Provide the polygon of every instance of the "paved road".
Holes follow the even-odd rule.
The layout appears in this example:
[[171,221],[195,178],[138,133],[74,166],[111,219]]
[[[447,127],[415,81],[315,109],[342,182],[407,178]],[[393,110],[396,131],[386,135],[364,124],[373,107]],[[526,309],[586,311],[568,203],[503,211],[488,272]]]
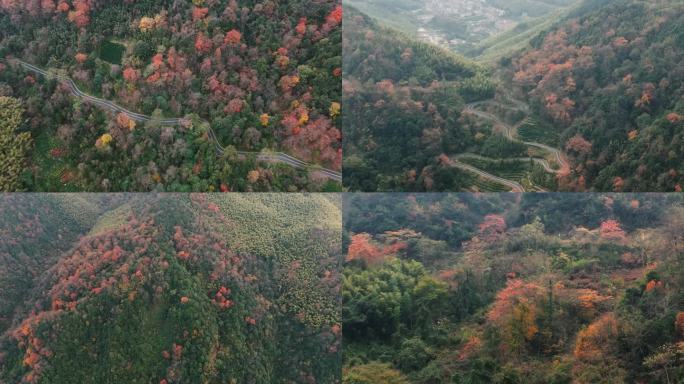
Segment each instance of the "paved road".
[[[151,120],[151,117],[128,110],[110,101],[98,98],[87,94],[81,91],[71,78],[51,73],[24,61],[15,59],[20,65],[26,69],[49,78],[55,78],[66,84],[69,88],[73,96],[80,98],[89,103],[97,106],[114,113],[122,113],[132,120],[139,122],[146,122]],[[238,155],[245,157],[253,154],[259,162],[278,163],[285,164],[298,169],[307,169],[314,173],[319,174],[329,179],[341,182],[342,178],[341,173],[315,165],[310,164],[291,156],[281,152],[266,153],[258,152],[238,151]],[[212,128],[209,126],[209,135],[214,142],[219,155],[225,153],[225,148],[220,143]],[[167,118],[160,120],[160,124],[165,125],[180,125],[184,119],[180,118]]]

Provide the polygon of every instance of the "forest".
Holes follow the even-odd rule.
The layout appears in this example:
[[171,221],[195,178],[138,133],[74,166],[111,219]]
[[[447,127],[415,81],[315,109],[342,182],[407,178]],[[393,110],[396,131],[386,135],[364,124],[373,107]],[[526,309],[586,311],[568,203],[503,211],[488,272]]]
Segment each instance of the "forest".
[[495,85],[488,80],[483,68],[433,46],[413,40],[400,32],[388,29],[348,5],[345,9],[343,54],[344,64],[343,89],[343,110],[344,184],[347,189],[363,191],[390,190],[420,191],[425,190],[447,190],[459,184],[460,179],[468,180],[471,176],[453,168],[441,166],[439,154],[459,152],[478,140],[485,140],[477,129],[464,126],[460,120],[461,112],[466,102],[493,97]]
[[[349,108],[344,120],[345,186],[356,191],[441,191],[502,192],[507,191],[682,192],[683,185],[684,147],[681,140],[684,120],[682,57],[684,4],[677,0],[640,1],[634,0],[544,2],[556,11],[519,23],[514,27],[473,43],[467,50],[449,49],[422,38],[393,17],[400,13],[405,19],[419,3],[407,1],[386,15],[367,7],[373,18],[347,6],[344,47],[343,108]],[[497,5],[504,8],[502,20],[529,13],[529,2],[517,1]],[[463,2],[441,2],[445,10]]]
[[[2,151],[12,152],[11,172],[2,175],[2,190],[55,191],[197,191],[340,191],[340,183],[317,170],[321,167],[338,172],[341,166],[341,35],[342,9],[339,1],[207,0],[182,1],[160,0],[129,0],[118,2],[99,0],[0,1],[0,97],[10,97],[14,109],[22,112],[19,122],[2,117],[0,135],[16,131],[25,136],[15,142],[2,142]],[[260,161],[259,155],[281,151],[310,165],[299,170],[285,162]],[[85,94],[101,101],[72,96],[73,88],[64,78]],[[21,63],[28,63],[49,74],[45,77]],[[111,109],[109,102],[126,109],[130,114]],[[217,156],[216,147],[225,148]],[[167,119],[180,119],[171,125]]]
[[541,383],[567,384],[657,383],[672,384],[684,381],[684,200],[679,194],[452,194],[346,194],[343,203],[345,213],[343,247],[347,251],[342,278],[343,380],[345,384]]
[[681,192],[684,181],[684,100],[684,72],[681,67],[684,56],[684,3],[674,0],[663,0],[648,2],[629,0],[616,0],[587,8],[533,40],[529,49],[502,61],[500,67],[507,86],[527,98],[533,114],[558,136],[558,143],[569,156],[572,164],[569,174],[561,176],[560,186],[562,190]]
[[341,195],[259,194],[7,194],[0,196],[0,310],[0,382],[49,384],[106,383],[172,384],[177,383],[338,383],[341,379],[341,322],[339,301],[341,246]]

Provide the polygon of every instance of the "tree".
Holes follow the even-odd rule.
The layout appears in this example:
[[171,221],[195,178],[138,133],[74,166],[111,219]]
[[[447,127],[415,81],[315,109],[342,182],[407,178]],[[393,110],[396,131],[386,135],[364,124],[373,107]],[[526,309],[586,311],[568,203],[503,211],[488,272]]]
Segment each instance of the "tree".
[[577,359],[591,362],[600,360],[610,351],[618,334],[619,330],[618,321],[612,312],[603,315],[597,320],[578,333],[575,343],[574,355]]
[[236,29],[232,29],[226,33],[224,40],[224,43],[233,46],[235,46],[239,44],[241,40],[242,36],[242,34],[238,31]]
[[680,364],[681,366],[681,359],[684,358],[684,348],[680,347],[676,344],[668,344],[660,346],[653,354],[646,357],[643,363],[645,367],[654,370],[662,369],[666,383],[672,383],[668,369],[670,370]]
[[367,364],[354,366],[348,370],[343,379],[343,384],[408,384],[410,383],[406,377],[399,371],[394,369],[388,364],[376,362],[372,362]]
[[600,236],[605,239],[612,240],[622,240],[626,239],[626,234],[622,228],[620,222],[613,219],[609,219],[601,223],[599,230]]
[[19,187],[19,176],[23,170],[26,154],[31,144],[31,138],[30,133],[26,132],[18,133],[17,130],[22,123],[22,118],[24,111],[20,100],[13,98],[2,96],[0,99],[0,159],[0,190],[5,191],[16,191]]
[[496,239],[506,231],[506,224],[505,220],[502,216],[494,214],[489,215],[485,216],[484,220],[479,226],[480,235],[483,240],[491,241]]
[[592,148],[592,144],[577,133],[576,135],[570,138],[566,144],[566,150],[573,151],[579,154],[584,155],[589,154]]

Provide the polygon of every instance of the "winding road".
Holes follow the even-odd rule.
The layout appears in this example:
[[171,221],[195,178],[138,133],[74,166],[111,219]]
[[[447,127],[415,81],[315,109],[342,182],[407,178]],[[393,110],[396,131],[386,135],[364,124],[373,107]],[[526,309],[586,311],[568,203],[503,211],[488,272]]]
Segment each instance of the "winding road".
[[516,181],[506,179],[493,175],[471,165],[455,160],[457,161],[453,161],[453,166],[476,174],[482,177],[496,182],[511,188],[511,192],[521,193],[525,192],[524,187]]
[[465,153],[453,156],[451,158],[453,166],[472,172],[480,176],[511,188],[511,192],[526,192],[522,185],[515,181],[506,179],[493,175],[461,161],[458,159],[468,158],[472,158],[489,161],[514,161],[527,162],[532,161],[542,166],[545,171],[549,173],[559,174],[565,172],[569,169],[570,165],[564,153],[558,149],[541,143],[521,140],[515,137],[515,131],[522,122],[515,126],[506,123],[494,114],[477,109],[477,107],[484,105],[495,105],[502,108],[528,113],[529,108],[524,102],[509,98],[514,106],[507,105],[493,100],[481,101],[467,104],[465,108],[464,113],[470,114],[483,119],[489,120],[504,128],[504,136],[510,140],[521,143],[531,147],[537,148],[550,154],[559,165],[560,169],[554,169],[547,159],[535,157],[522,157],[503,159],[494,159],[470,153]]
[[[82,92],[71,78],[52,73],[18,59],[13,59],[24,68],[47,78],[54,78],[62,82],[68,86],[72,95],[81,99],[88,103],[95,105],[113,113],[122,113],[132,120],[138,122],[147,122],[153,119],[149,116],[130,111],[110,101],[98,98]],[[237,151],[239,156],[246,157],[251,155],[255,156],[256,160],[261,162],[278,163],[285,164],[298,169],[306,169],[310,171],[321,175],[326,178],[340,182],[342,181],[342,176],[340,172],[324,168],[317,165],[310,164],[282,152],[277,152],[269,153],[259,152]],[[226,149],[221,145],[213,129],[209,125],[209,136],[214,141],[218,155],[222,155]],[[163,125],[179,125],[185,120],[182,118],[165,118],[158,121]]]

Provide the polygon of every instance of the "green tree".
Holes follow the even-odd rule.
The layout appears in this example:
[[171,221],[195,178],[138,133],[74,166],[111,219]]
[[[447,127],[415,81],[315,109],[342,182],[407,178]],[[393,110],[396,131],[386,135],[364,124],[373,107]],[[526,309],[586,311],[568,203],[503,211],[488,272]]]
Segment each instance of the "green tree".
[[17,129],[21,124],[24,110],[20,100],[13,98],[4,96],[0,98],[0,159],[3,159],[0,163],[0,190],[5,191],[16,191],[19,187],[18,178],[23,169],[26,153],[30,146],[31,138],[29,132],[18,133]]
[[397,370],[391,368],[390,364],[384,364],[376,362],[353,367],[344,375],[343,384],[409,384],[408,379]]

